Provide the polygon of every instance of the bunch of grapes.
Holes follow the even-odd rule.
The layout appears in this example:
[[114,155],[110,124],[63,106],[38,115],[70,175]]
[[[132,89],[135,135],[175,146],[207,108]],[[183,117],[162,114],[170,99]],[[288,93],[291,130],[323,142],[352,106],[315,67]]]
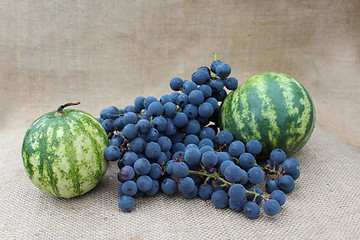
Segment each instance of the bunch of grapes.
[[[286,158],[285,152],[280,149],[274,149],[271,153],[268,160],[259,166],[255,158],[262,150],[261,143],[254,139],[246,143],[236,140],[230,132],[225,130],[220,131],[216,121],[219,109],[219,105],[227,95],[227,90],[236,90],[239,81],[233,77],[229,77],[231,69],[228,64],[216,59],[216,54],[215,59],[212,63],[210,68],[203,66],[197,69],[191,76],[191,81],[183,80],[178,77],[171,79],[170,86],[173,92],[158,99],[153,96],[136,98],[133,105],[127,106],[123,109],[112,106],[102,110],[98,119],[108,134],[109,140],[109,146],[105,151],[105,158],[110,161],[117,161],[119,169],[118,177],[119,183],[117,190],[120,197],[118,203],[121,210],[127,212],[132,210],[135,206],[135,198],[154,195],[160,191],[168,195],[172,195],[179,191],[183,197],[190,199],[197,197],[204,199],[210,199],[216,208],[229,208],[235,211],[243,211],[248,218],[256,218],[260,212],[260,206],[264,199],[263,210],[268,215],[276,215],[286,200],[285,194],[293,191],[295,187],[295,181],[300,175],[299,163],[294,158]],[[265,195],[258,185],[265,181],[266,175],[275,176],[266,180],[266,191],[271,195]]]

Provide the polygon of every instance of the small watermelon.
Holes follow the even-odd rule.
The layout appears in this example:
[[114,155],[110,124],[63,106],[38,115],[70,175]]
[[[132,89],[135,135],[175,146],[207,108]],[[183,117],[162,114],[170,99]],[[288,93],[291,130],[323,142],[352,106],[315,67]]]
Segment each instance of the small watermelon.
[[22,147],[22,153],[23,163],[30,179],[38,188],[44,192],[58,197],[69,198],[82,195],[95,187],[106,171],[108,162],[104,157],[104,152],[108,144],[108,138],[101,124],[93,117],[89,114],[79,110],[74,110],[62,109],[65,107],[80,104],[78,103],[70,103],[61,106],[55,111],[45,114],[32,123],[25,135]]
[[313,131],[315,123],[315,110],[313,102],[307,90],[297,81],[293,78],[287,75],[279,73],[264,73],[252,77],[242,84],[235,90],[226,97],[221,106],[219,116],[219,125],[221,130],[227,130],[231,132],[235,138],[244,142],[254,139],[258,140],[263,144],[262,157],[265,158],[269,156],[270,151],[276,148],[280,148],[284,150],[287,155],[292,155],[301,149],[306,143],[310,137]]

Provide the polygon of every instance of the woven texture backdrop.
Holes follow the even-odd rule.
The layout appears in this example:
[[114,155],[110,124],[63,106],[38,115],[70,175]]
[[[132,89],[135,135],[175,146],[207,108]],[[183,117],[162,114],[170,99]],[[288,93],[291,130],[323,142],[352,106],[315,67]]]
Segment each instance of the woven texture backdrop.
[[[150,239],[169,238],[196,239],[281,238],[360,239],[360,185],[360,78],[360,1],[330,1],[332,0],[304,1],[137,1],[0,1],[0,239],[50,239],[112,239],[117,238]],[[269,71],[286,73],[301,82],[313,98],[317,113],[316,127],[310,141],[295,157],[299,160],[302,174],[298,180],[295,191],[287,196],[288,200],[277,217],[267,217],[263,212],[257,220],[246,219],[243,214],[214,208],[209,201],[184,199],[180,196],[168,197],[161,193],[154,197],[136,200],[136,209],[129,214],[118,210],[116,190],[116,166],[111,164],[106,175],[95,189],[81,197],[64,200],[45,195],[35,188],[26,176],[21,157],[22,139],[28,127],[36,118],[66,102],[82,101],[78,108],[98,117],[100,110],[111,105],[119,107],[130,105],[137,96],[161,96],[170,92],[169,81],[175,75],[187,80],[200,65],[210,65],[213,51],[217,51],[218,58],[230,64],[233,76],[241,83],[253,75]]]

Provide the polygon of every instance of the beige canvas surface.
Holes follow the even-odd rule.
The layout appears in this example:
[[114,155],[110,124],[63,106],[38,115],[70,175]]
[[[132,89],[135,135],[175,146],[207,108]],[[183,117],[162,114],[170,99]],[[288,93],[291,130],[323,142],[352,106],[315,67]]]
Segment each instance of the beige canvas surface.
[[[0,235],[0,239],[240,239],[360,239],[360,185],[360,95],[360,1],[345,1],[144,1],[132,1],[0,1]],[[187,80],[199,66],[210,64],[214,50],[220,59],[230,64],[233,76],[241,83],[253,75],[264,72],[280,72],[288,74],[303,84],[313,98],[317,113],[316,127],[310,141],[295,157],[299,160],[302,174],[297,183],[295,191],[287,196],[288,200],[277,217],[268,217],[262,212],[257,220],[249,220],[241,213],[215,209],[209,201],[184,199],[180,196],[168,197],[161,193],[151,198],[137,199],[134,212],[124,213],[118,210],[116,190],[116,166],[112,163],[100,184],[92,191],[79,198],[65,200],[47,196],[34,187],[26,175],[20,153],[23,136],[29,126],[36,118],[66,102],[82,101],[78,108],[97,117],[103,108],[113,105],[120,107],[130,105],[137,96],[161,96],[170,92],[169,81],[175,75]]]

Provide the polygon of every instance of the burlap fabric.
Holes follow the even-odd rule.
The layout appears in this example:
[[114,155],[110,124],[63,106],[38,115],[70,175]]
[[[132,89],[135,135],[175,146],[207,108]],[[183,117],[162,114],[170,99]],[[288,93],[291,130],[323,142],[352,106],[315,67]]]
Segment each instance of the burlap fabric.
[[[360,239],[359,165],[360,129],[360,78],[360,34],[359,1],[340,1],[320,0],[313,1],[68,1],[0,1],[0,8],[0,199],[0,239],[244,239]],[[136,96],[161,96],[169,92],[169,80],[176,75],[187,80],[200,65],[210,65],[213,51],[218,52],[218,57],[232,65],[232,75],[238,78],[240,83],[255,74],[271,71],[281,72],[291,75],[305,86],[314,100],[317,112],[317,124],[310,141],[295,157],[299,160],[302,174],[298,180],[295,191],[287,196],[287,202],[276,217],[268,217],[262,212],[257,220],[249,220],[241,213],[216,209],[209,201],[184,199],[181,195],[169,197],[159,192],[155,197],[136,199],[136,209],[129,214],[118,210],[116,188],[116,164],[111,164],[107,173],[96,188],[83,196],[68,200],[55,198],[42,193],[32,185],[25,173],[21,157],[21,145],[26,129],[36,118],[66,102],[82,101],[78,108],[97,116],[102,108],[112,105],[123,107],[133,103]]]

